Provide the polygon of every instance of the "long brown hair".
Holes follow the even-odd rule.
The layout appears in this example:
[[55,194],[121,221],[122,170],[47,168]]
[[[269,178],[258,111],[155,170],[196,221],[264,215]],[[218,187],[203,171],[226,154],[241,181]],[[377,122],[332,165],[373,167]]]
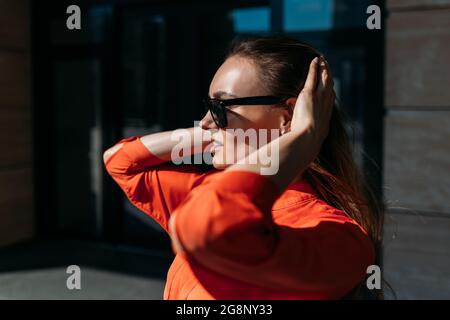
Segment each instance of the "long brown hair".
[[[347,132],[345,128],[342,113],[337,103],[332,113],[328,137],[324,141],[318,156],[303,173],[303,179],[309,182],[324,200],[331,205],[343,211],[362,226],[366,230],[374,244],[376,255],[376,264],[381,267],[382,247],[382,232],[384,212],[383,206],[378,201],[367,181],[360,172],[353,158],[352,150]],[[282,97],[297,97],[304,85],[311,60],[321,54],[314,48],[296,39],[277,35],[263,37],[237,38],[233,41],[226,57],[239,56],[250,59],[259,69],[260,80],[270,94]],[[368,297],[367,287],[364,280],[345,297],[351,299]],[[383,298],[383,291],[378,289],[373,296],[379,299]]]

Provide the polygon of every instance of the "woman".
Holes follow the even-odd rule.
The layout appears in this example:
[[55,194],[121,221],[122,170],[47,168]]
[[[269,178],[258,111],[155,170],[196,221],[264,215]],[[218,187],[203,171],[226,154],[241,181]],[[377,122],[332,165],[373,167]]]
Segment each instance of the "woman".
[[[234,42],[226,58],[212,79],[206,103],[208,110],[198,127],[188,128],[191,136],[211,131],[213,143],[213,169],[204,173],[195,166],[178,166],[174,164],[172,150],[180,143],[171,139],[171,131],[124,139],[104,153],[106,169],[134,205],[153,218],[169,233],[176,256],[169,270],[163,299],[338,299],[357,296],[364,289],[367,267],[378,262],[382,217],[357,171],[335,101],[332,78],[327,63],[316,50],[296,40],[282,37],[265,37]],[[255,130],[275,130],[279,135],[271,135],[266,142],[258,141],[257,149],[246,140],[237,139],[238,131]],[[275,160],[278,166],[276,172],[264,176],[262,158],[277,149]],[[208,151],[208,140],[198,143],[193,139],[184,145],[193,155],[196,150]]]

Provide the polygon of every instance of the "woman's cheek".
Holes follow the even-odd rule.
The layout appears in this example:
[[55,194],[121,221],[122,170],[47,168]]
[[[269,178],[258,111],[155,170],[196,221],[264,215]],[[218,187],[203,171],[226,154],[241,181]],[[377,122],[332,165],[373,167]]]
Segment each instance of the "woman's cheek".
[[260,141],[250,141],[248,138],[244,139],[241,136],[240,140],[236,135],[234,135],[227,133],[224,138],[224,145],[216,148],[214,154],[213,163],[217,168],[226,166],[231,165],[242,159],[246,157],[251,153],[257,150],[259,146],[256,144]]
[[226,166],[225,161],[225,153],[223,152],[223,148],[217,148],[214,153],[213,159],[212,162],[213,166],[217,169],[225,169]]

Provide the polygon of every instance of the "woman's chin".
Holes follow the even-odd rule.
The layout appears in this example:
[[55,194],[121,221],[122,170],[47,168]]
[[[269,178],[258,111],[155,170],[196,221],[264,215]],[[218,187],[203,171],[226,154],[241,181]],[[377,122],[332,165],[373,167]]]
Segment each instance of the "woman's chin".
[[213,158],[212,165],[215,167],[213,168],[220,169],[224,169],[230,165],[228,165],[222,162],[216,160],[216,158]]
[[227,168],[230,164],[225,163],[225,161],[223,153],[219,151],[220,152],[213,153],[212,164],[216,169],[223,169]]
[[217,169],[224,169],[232,165],[245,156],[238,158],[239,159],[234,158],[234,162],[232,161],[230,162],[230,158],[233,158],[230,156],[228,157],[229,159],[226,159],[225,154],[222,148],[219,148],[214,150],[211,154],[212,156],[212,160],[211,164]]

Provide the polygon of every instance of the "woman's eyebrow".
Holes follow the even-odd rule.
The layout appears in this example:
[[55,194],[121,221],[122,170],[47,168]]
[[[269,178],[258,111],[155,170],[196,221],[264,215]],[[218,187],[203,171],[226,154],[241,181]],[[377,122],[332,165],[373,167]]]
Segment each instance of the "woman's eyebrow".
[[239,97],[231,93],[223,91],[218,91],[213,93],[213,98],[217,98],[219,99],[223,97],[224,96],[232,98],[236,98]]

